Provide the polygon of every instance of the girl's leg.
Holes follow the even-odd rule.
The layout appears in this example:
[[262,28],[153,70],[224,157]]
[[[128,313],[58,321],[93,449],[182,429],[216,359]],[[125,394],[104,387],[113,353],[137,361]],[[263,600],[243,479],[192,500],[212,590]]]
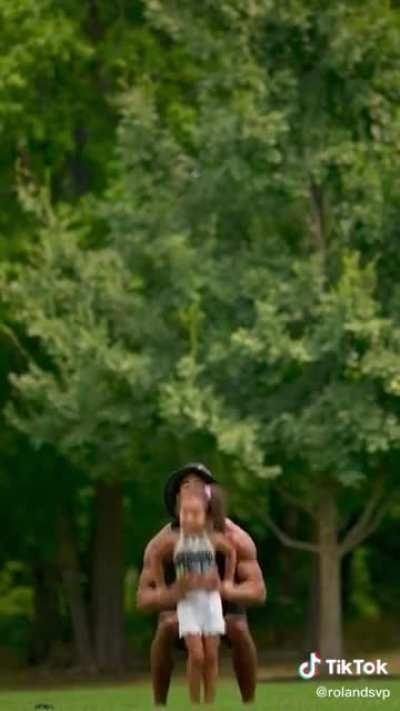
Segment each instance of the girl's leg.
[[202,638],[200,634],[189,634],[185,637],[185,641],[188,651],[187,672],[189,684],[190,696],[192,703],[200,703],[201,691],[201,684],[203,675],[204,659],[204,654]]
[[203,637],[204,653],[204,671],[203,675],[204,681],[204,699],[205,703],[213,703],[215,698],[216,683],[218,675],[218,661],[219,645],[220,639],[219,635],[208,635]]

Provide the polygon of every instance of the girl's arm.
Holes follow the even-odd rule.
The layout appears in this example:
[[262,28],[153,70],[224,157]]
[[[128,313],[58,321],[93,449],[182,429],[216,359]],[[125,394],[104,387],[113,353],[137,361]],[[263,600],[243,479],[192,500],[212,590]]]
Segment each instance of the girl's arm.
[[225,556],[225,564],[224,581],[228,581],[233,582],[236,567],[237,559],[235,548],[231,544],[225,535],[221,533],[214,533],[213,537],[213,541],[216,551],[222,552]]

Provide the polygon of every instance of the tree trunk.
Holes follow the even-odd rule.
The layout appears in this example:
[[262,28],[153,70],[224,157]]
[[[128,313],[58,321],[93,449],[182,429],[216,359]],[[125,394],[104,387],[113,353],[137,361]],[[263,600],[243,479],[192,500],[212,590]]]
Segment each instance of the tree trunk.
[[338,535],[337,512],[334,497],[328,492],[323,492],[318,511],[318,525],[320,552],[319,557],[319,651],[323,659],[330,658],[341,658],[342,654],[341,583],[341,562],[338,543]]
[[[293,566],[293,559],[292,552],[287,548],[283,548],[281,555],[281,594],[284,600],[290,604],[291,604],[295,594],[296,582],[296,573],[295,566]],[[291,535],[297,530],[298,524],[299,513],[296,509],[291,508],[284,510],[283,521],[284,529]]]
[[308,602],[306,626],[305,639],[305,643],[303,653],[305,657],[319,649],[320,640],[319,627],[319,615],[320,611],[319,590],[320,577],[319,568],[319,556],[314,554],[311,556],[311,573],[309,583]]
[[95,536],[92,595],[95,651],[97,665],[100,670],[115,671],[124,670],[124,652],[125,648],[123,610],[123,492],[121,483],[108,484],[101,481],[96,485]]
[[65,513],[59,515],[58,527],[60,540],[59,562],[61,574],[71,615],[75,643],[80,667],[85,670],[92,672],[96,670],[91,643],[87,613],[82,593],[81,580],[81,573],[78,561],[71,522]]
[[29,661],[34,664],[51,662],[52,648],[54,643],[60,639],[61,631],[61,621],[59,607],[59,581],[56,567],[52,564],[41,560],[35,560],[32,566],[34,597],[34,615],[31,642],[29,654]]

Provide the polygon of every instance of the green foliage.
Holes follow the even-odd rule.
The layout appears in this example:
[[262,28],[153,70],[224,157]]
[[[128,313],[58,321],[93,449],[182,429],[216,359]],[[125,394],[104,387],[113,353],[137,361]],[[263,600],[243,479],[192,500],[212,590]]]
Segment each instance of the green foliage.
[[14,426],[29,435],[36,448],[48,442],[60,453],[93,473],[112,473],[117,465],[122,467],[132,443],[133,432],[144,427],[154,411],[150,391],[154,387],[151,348],[143,349],[149,329],[145,307],[138,284],[116,253],[107,247],[87,253],[78,245],[82,232],[73,214],[65,208],[60,214],[53,213],[50,223],[43,229],[38,244],[32,249],[30,262],[3,273],[5,294],[15,322],[20,323],[29,338],[40,342],[46,360],[40,364],[29,356],[26,372],[11,375],[12,384],[19,395],[21,407],[9,402],[5,413]]
[[3,646],[6,642],[8,647],[14,650],[18,656],[23,656],[29,639],[30,629],[33,617],[33,590],[30,584],[27,566],[17,561],[7,561],[0,573],[0,632]]
[[[123,128],[124,146],[143,146],[143,135],[160,150],[156,159],[139,155],[137,163],[121,163],[126,180],[120,204],[128,204],[129,179],[149,180],[146,202],[147,230],[153,235],[152,244],[169,243],[172,226],[180,225],[197,249],[198,259],[191,279],[193,299],[203,317],[197,324],[195,353],[192,338],[176,367],[176,376],[162,387],[161,412],[172,428],[205,430],[214,436],[220,450],[237,458],[241,466],[259,476],[275,476],[282,466],[287,473],[295,472],[300,489],[305,484],[309,497],[318,496],[317,482],[327,478],[354,487],[384,464],[386,453],[399,446],[397,388],[399,345],[396,314],[389,314],[382,300],[377,265],[382,258],[393,190],[386,191],[396,170],[395,149],[398,139],[398,106],[393,68],[398,60],[397,13],[387,7],[376,21],[377,6],[340,3],[331,8],[297,2],[283,10],[274,3],[248,4],[241,13],[234,3],[201,7],[189,1],[180,13],[175,3],[147,2],[149,22],[167,34],[204,68],[208,57],[215,58],[213,69],[207,68],[207,80],[196,86],[197,117],[191,131],[195,141],[190,151],[171,142],[171,136],[161,114],[156,117],[151,99],[144,92],[139,106],[149,105],[153,121],[126,113]],[[161,159],[165,168],[161,190],[151,168]],[[282,209],[299,219],[288,229],[282,217]],[[391,130],[383,134],[378,125],[390,116]],[[222,29],[224,34],[224,58],[218,53]],[[179,174],[168,165],[168,161],[186,168]],[[173,207],[170,211],[158,210],[158,200]],[[194,38],[191,28],[194,24],[200,29]],[[138,101],[126,96],[133,107]]]
[[[5,53],[0,63],[0,130],[5,134],[3,184],[10,186],[1,229],[10,241],[16,235],[26,246],[23,263],[2,267],[3,337],[19,356],[3,392],[13,392],[5,409],[6,419],[42,453],[47,446],[90,477],[126,477],[132,484],[124,503],[131,520],[126,533],[137,549],[156,525],[162,510],[153,501],[161,493],[163,473],[189,458],[207,458],[232,490],[234,510],[264,531],[270,481],[316,506],[323,484],[331,483],[344,519],[360,506],[376,478],[387,478],[396,494],[400,432],[400,309],[398,232],[399,56],[399,12],[389,3],[340,0],[334,3],[263,0],[158,1],[83,4],[22,0],[1,7]],[[368,574],[374,563],[359,556],[354,562],[355,604],[359,611],[369,612]],[[79,493],[81,549],[89,540],[91,486]],[[150,627],[131,616],[132,631],[145,641]],[[29,531],[33,541],[43,540],[43,521]],[[140,564],[136,548],[129,556],[129,565]],[[46,477],[57,481],[55,467],[48,466]]]
[[13,618],[18,617],[25,617],[31,620],[33,613],[33,592],[31,587],[17,582],[18,578],[26,574],[26,570],[21,563],[14,561],[9,561],[1,571],[0,580],[0,618],[9,617]]
[[374,591],[371,581],[368,565],[368,552],[364,547],[360,547],[354,552],[352,562],[352,581],[351,602],[354,609],[362,618],[374,619],[379,616],[379,608],[376,602]]

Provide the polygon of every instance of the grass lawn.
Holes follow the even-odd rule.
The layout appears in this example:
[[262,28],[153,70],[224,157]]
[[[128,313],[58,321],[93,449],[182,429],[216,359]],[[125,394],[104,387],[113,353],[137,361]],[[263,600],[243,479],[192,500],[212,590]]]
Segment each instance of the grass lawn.
[[[255,711],[309,711],[315,709],[358,711],[388,711],[392,709],[400,709],[400,681],[382,681],[375,679],[364,679],[351,682],[280,682],[260,684],[258,688],[257,701],[253,706],[243,706],[239,700],[236,684],[227,680],[222,680],[219,686],[215,707],[216,711],[234,711],[245,708],[251,708]],[[132,683],[131,686],[84,687],[62,690],[0,691],[0,711],[31,711],[40,704],[50,706],[49,711],[145,711],[153,708],[150,685],[143,683]],[[344,687],[348,689],[387,689],[391,692],[389,698],[318,698],[315,690],[322,685],[333,692]],[[168,707],[172,711],[186,711],[189,705],[187,689],[182,680],[178,680],[172,685]]]

